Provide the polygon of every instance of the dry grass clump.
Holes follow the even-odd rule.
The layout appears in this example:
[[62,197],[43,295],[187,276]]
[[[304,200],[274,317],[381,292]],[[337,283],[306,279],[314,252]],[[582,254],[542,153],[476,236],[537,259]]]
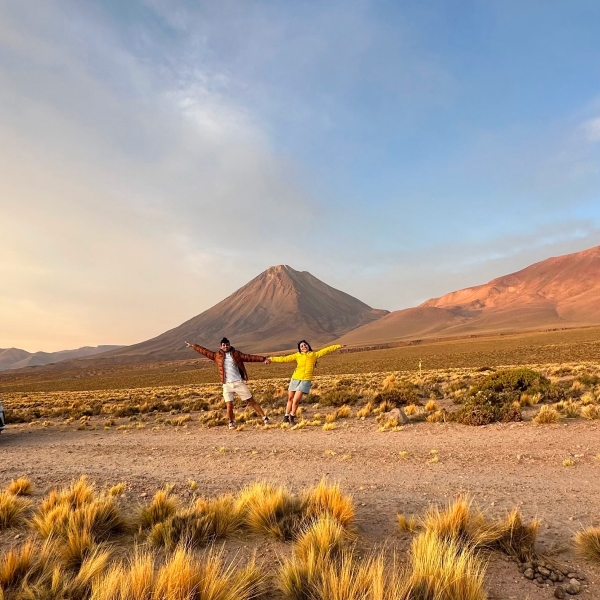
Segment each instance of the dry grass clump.
[[570,399],[557,402],[553,407],[568,418],[575,418],[579,416],[581,407],[579,403]]
[[439,407],[436,401],[432,399],[427,402],[425,406],[425,411],[429,413],[431,413],[435,412],[439,410]]
[[524,525],[518,509],[512,510],[503,521],[489,521],[478,508],[472,507],[472,503],[468,499],[461,497],[441,511],[438,507],[431,508],[426,514],[422,522],[425,531],[434,533],[439,539],[447,541],[453,540],[461,544],[478,550],[483,549],[498,549],[511,556],[524,560],[531,558],[534,554],[534,547],[540,522],[534,520],[528,525]]
[[498,526],[487,521],[479,509],[473,508],[471,501],[461,496],[453,503],[441,510],[437,507],[433,507],[428,510],[423,520],[422,525],[425,530],[433,533],[440,539],[444,541],[454,541],[477,548],[491,548],[498,537],[500,532]]
[[16,496],[6,491],[0,491],[0,531],[12,527],[17,527],[23,524],[25,520],[27,512],[31,505],[31,503],[28,499]]
[[391,374],[385,378],[382,383],[382,389],[384,392],[388,392],[392,390],[395,386],[396,378],[394,374]]
[[583,393],[580,399],[581,404],[584,406],[597,403],[597,399],[594,393],[590,391]]
[[10,494],[17,496],[30,496],[33,492],[34,487],[33,483],[29,478],[25,477],[22,477],[12,480],[6,488],[6,491]]
[[441,537],[436,531],[425,531],[413,541],[410,554],[410,563],[408,569],[397,569],[394,559],[389,563],[382,552],[364,557],[360,557],[344,535],[344,530],[333,520],[321,519],[308,529],[293,548],[292,557],[283,562],[278,579],[278,585],[286,599],[295,600],[484,600],[487,596],[483,587],[485,564],[478,556],[474,547],[468,544],[462,544],[458,539]]
[[582,407],[581,410],[581,414],[585,419],[593,420],[600,419],[600,405],[589,404]]
[[433,423],[444,422],[446,421],[447,413],[445,410],[437,410],[428,415],[426,420],[429,422]]
[[352,416],[352,412],[351,408],[347,405],[345,405],[335,410],[335,415],[337,419],[349,418]]
[[150,529],[159,523],[166,521],[176,513],[179,507],[179,502],[177,498],[171,495],[171,489],[164,489],[157,491],[150,504],[141,507],[138,518],[139,524],[141,529]]
[[534,416],[532,420],[537,424],[553,424],[559,422],[560,416],[558,412],[555,408],[548,405],[543,405],[540,409],[538,413]]
[[129,564],[117,564],[112,566],[103,577],[97,579],[92,585],[90,600],[248,600],[259,597],[262,591],[264,579],[253,560],[242,569],[234,569],[232,565],[224,566],[222,554],[211,552],[202,560],[195,556],[186,548],[181,547],[169,556],[164,564],[157,568],[154,559],[151,555],[137,553]]
[[347,529],[352,528],[354,524],[355,514],[352,497],[348,495],[344,496],[338,483],[328,484],[324,477],[315,487],[305,493],[303,503],[306,507],[305,511],[308,518],[311,519],[317,518],[323,515],[328,515],[340,523],[341,526]]
[[407,585],[408,589],[407,600],[435,599],[452,600],[486,600],[487,596],[484,587],[485,564],[475,553],[474,549],[470,546],[465,546],[455,539],[442,539],[433,531],[426,531],[414,539],[411,550],[411,560]]
[[97,541],[108,539],[111,535],[123,532],[126,528],[126,524],[116,503],[114,497],[108,495],[88,498],[83,503],[74,505],[69,502],[69,496],[73,492],[73,488],[56,493],[52,492],[42,503],[32,520],[32,526],[44,538],[60,538],[67,541],[77,547],[90,545],[85,541],[89,538],[91,544]]
[[419,529],[419,523],[416,517],[412,516],[408,517],[402,514],[397,514],[397,524],[400,530],[413,533],[417,532]]
[[600,527],[590,527],[576,533],[573,539],[573,542],[578,553],[582,556],[597,563],[600,563]]
[[308,561],[312,551],[316,552],[318,556],[325,558],[335,557],[339,558],[343,550],[353,538],[352,534],[339,521],[328,514],[322,514],[305,528],[297,538],[294,548],[294,554],[300,561]]
[[236,505],[245,525],[253,532],[260,533],[283,540],[291,539],[298,530],[304,515],[304,507],[301,499],[293,495],[284,486],[276,486],[263,482],[259,482],[246,487],[239,493]]
[[27,584],[29,581],[37,579],[44,570],[45,566],[51,559],[50,551],[48,545],[39,546],[31,540],[27,540],[24,544],[19,547],[10,549],[5,553],[0,561],[0,591],[9,592],[19,585]]
[[525,525],[522,520],[519,510],[516,508],[508,514],[504,521],[499,522],[499,535],[495,546],[510,556],[513,556],[523,561],[531,559],[535,554],[535,543],[539,527],[539,521],[533,520],[529,525]]
[[177,512],[165,520],[157,523],[153,526],[149,534],[148,539],[153,546],[166,548],[171,550],[182,544],[189,548],[206,545],[220,539],[224,539],[238,530],[242,524],[242,518],[235,499],[232,495],[226,494],[213,499],[206,500],[202,498],[197,500],[195,504]]
[[357,411],[356,417],[360,419],[363,418],[370,416],[373,411],[373,403],[369,401],[366,405]]

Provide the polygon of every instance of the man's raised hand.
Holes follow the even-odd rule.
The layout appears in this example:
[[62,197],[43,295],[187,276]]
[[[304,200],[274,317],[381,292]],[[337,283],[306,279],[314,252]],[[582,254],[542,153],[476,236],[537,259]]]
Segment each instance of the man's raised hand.
[[268,364],[267,365],[271,363],[271,362],[270,358],[266,358],[264,361],[264,364]]
[[194,345],[190,343],[186,341],[185,341],[186,346],[188,347],[192,347]]

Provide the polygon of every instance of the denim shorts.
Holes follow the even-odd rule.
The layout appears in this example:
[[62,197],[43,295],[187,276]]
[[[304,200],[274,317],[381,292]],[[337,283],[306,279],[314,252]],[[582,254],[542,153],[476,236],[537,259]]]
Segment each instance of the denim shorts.
[[310,391],[312,383],[310,380],[305,380],[291,379],[289,386],[288,391],[300,391],[306,394],[308,394]]

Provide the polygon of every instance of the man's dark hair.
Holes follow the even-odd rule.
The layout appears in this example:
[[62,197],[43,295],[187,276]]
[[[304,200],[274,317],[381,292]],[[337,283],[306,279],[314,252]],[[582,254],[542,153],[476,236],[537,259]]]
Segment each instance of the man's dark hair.
[[298,343],[298,351],[301,352],[300,347],[301,344],[304,343],[308,346],[310,352],[311,351],[312,353],[312,348],[309,343],[305,340],[300,340]]
[[226,344],[230,345],[230,344],[229,340],[225,337],[223,337],[220,343],[221,344]]

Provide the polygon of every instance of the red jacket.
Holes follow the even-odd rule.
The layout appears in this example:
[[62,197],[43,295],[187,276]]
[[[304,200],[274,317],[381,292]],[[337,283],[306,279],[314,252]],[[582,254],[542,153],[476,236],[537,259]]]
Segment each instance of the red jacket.
[[[263,362],[267,359],[264,356],[245,354],[237,350],[233,347],[230,347],[230,351],[233,359],[238,367],[243,380],[248,382],[248,375],[245,368],[244,361],[249,362]],[[192,347],[198,352],[211,360],[215,361],[218,367],[222,384],[225,382],[224,361],[226,353],[221,350],[214,352],[196,344],[192,344]]]

